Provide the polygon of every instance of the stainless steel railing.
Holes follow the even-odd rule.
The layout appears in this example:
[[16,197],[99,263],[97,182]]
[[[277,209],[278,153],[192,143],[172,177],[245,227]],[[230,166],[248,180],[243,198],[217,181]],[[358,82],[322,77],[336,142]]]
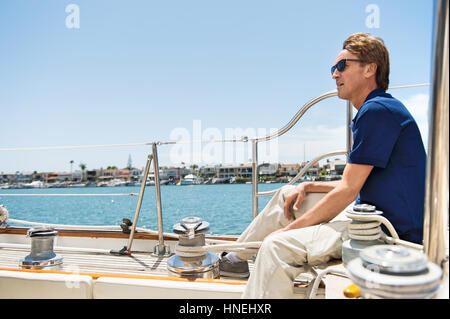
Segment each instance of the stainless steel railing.
[[[253,219],[258,215],[258,197],[272,195],[279,189],[258,193],[258,162],[257,158],[258,142],[267,141],[279,137],[289,131],[311,107],[319,102],[332,97],[337,96],[337,90],[332,90],[314,98],[305,104],[283,128],[271,135],[252,139],[252,168],[254,173],[252,175],[252,207]],[[296,184],[312,165],[325,158],[338,155],[348,155],[352,147],[353,136],[350,126],[353,116],[353,108],[350,102],[347,100],[346,117],[346,151],[336,151],[318,156],[309,162],[289,183],[291,185]],[[388,89],[396,89],[429,86],[428,82],[423,84],[419,84],[396,86],[391,87]]]
[[[239,139],[219,140],[182,141],[149,142],[143,143],[123,144],[84,146],[73,146],[21,148],[0,149],[0,151],[48,150],[110,147],[127,146],[152,146],[152,154],[148,155],[146,166],[144,170],[144,177],[142,181],[138,201],[127,246],[122,249],[120,253],[130,253],[144,194],[151,163],[153,161],[155,184],[156,205],[158,224],[158,243],[154,249],[154,255],[161,256],[165,256],[170,255],[169,247],[164,244],[162,211],[158,155],[158,145],[167,145],[191,143],[222,143],[229,142],[236,143],[241,142],[246,143],[250,141],[252,144],[252,207],[253,219],[258,215],[258,197],[274,195],[280,188],[264,192],[258,192],[258,143],[268,141],[279,137],[291,130],[295,125],[309,109],[321,101],[332,97],[337,96],[337,91],[333,90],[314,98],[305,104],[294,116],[288,123],[274,134],[250,139],[245,136]],[[347,102],[346,113],[346,150],[336,151],[321,155],[313,159],[304,167],[300,171],[288,184],[292,185],[299,181],[304,174],[317,162],[328,157],[340,155],[348,155],[352,146],[352,132],[350,128],[350,124],[352,120],[352,106],[350,102]],[[429,86],[428,82],[423,84],[406,85],[390,87],[389,89],[407,88]],[[447,104],[447,120],[448,118],[448,102]],[[448,144],[447,146],[447,160],[448,158]],[[448,101],[448,88],[447,90],[447,103]],[[448,82],[448,71],[447,73],[447,84]],[[135,196],[138,194],[128,194]],[[90,194],[81,194],[85,196]]]
[[[258,197],[273,195],[279,188],[274,190],[263,192],[258,192],[258,143],[270,140],[281,136],[293,128],[303,115],[313,106],[319,102],[332,97],[337,96],[337,91],[333,90],[325,93],[311,100],[304,105],[285,126],[272,135],[263,136],[249,139],[246,137],[239,139],[229,140],[195,141],[203,143],[246,142],[250,141],[252,144],[252,207],[253,219],[258,215]],[[352,146],[352,132],[350,128],[350,124],[352,120],[352,106],[350,102],[347,102],[346,115],[346,151],[336,151],[318,156],[309,162],[288,184],[293,184],[299,181],[302,176],[306,173],[309,168],[320,160],[331,156],[342,155],[348,155]],[[162,208],[160,203],[161,199],[160,192],[159,172],[158,165],[154,165],[156,196],[157,203],[159,246],[154,253],[160,255],[168,253],[167,247],[164,245],[162,221]],[[165,145],[183,143],[190,143],[184,141],[182,142],[161,142],[153,143],[153,155],[157,163],[157,145]],[[420,87],[429,86],[428,82],[421,84],[394,86],[388,89],[394,89]]]

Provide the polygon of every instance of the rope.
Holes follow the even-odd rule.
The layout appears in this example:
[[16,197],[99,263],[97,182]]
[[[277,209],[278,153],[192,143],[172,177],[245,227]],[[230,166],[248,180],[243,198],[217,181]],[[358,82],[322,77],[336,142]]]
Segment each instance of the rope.
[[104,148],[117,147],[140,146],[150,146],[154,144],[163,145],[183,144],[206,143],[220,143],[233,142],[231,143],[240,142],[248,142],[248,137],[243,137],[239,139],[213,140],[202,140],[176,141],[154,142],[137,143],[119,144],[114,144],[92,145],[63,146],[34,147],[10,148],[0,148],[0,151],[32,151],[55,150],[79,149],[94,148]]
[[[354,221],[358,221],[360,223],[355,223],[353,222],[348,225],[349,235],[351,239],[366,241],[380,239],[389,244],[399,245],[422,251],[424,250],[422,245],[410,242],[400,239],[392,224],[385,218],[377,214],[367,214],[363,215],[359,214],[354,214],[348,211],[344,213]],[[383,223],[392,235],[392,237],[386,235],[379,226]]]
[[106,226],[108,225],[103,226],[83,225],[73,225],[55,224],[38,222],[34,222],[15,219],[8,219],[8,222],[26,225],[35,226],[45,226],[57,228],[72,229],[77,229],[81,230],[83,229],[94,230],[98,229],[99,230],[112,229],[110,230],[117,229],[121,229],[121,227],[119,226],[114,225]]
[[199,257],[204,255],[208,252],[216,252],[229,251],[227,252],[233,251],[237,252],[246,250],[250,249],[254,250],[259,248],[263,242],[247,242],[245,243],[219,244],[215,245],[196,246],[190,247],[192,246],[182,246],[177,244],[175,248],[176,254],[182,257]]
[[[8,219],[9,222],[14,223],[33,226],[45,226],[52,227],[56,229],[60,229],[83,230],[122,230],[121,226],[113,225],[75,225],[55,224],[38,222],[34,222],[22,220],[14,219]],[[140,227],[136,227],[136,230],[139,232],[152,234],[157,236],[158,232],[157,231],[151,230],[144,228]],[[169,233],[163,233],[165,236],[173,238],[178,238],[178,235]]]
[[154,144],[150,142],[151,143],[141,143],[119,144],[114,144],[96,145],[92,145],[70,146],[64,146],[42,147],[35,147],[13,148],[0,148],[0,151],[30,151],[51,150],[57,150],[72,149],[93,148],[115,147],[132,146],[146,146]]
[[307,299],[315,299],[318,288],[320,283],[325,275],[332,273],[338,274],[348,278],[348,276],[347,272],[343,270],[330,267],[326,269],[317,276],[314,280],[314,282],[309,295]]
[[398,235],[392,224],[385,218],[379,215],[375,214],[367,214],[363,215],[359,214],[354,214],[347,211],[345,215],[350,218],[354,221],[360,221],[364,222],[359,224],[355,223],[349,224],[349,236],[351,239],[362,240],[374,240],[380,238],[382,233],[381,228],[377,227],[381,224],[384,224],[387,228],[394,239],[399,239]]
[[390,237],[383,233],[381,238],[386,242],[389,244],[394,244],[403,246],[407,247],[421,251],[425,251],[424,250],[423,246],[419,244],[413,243],[399,239],[397,239]]

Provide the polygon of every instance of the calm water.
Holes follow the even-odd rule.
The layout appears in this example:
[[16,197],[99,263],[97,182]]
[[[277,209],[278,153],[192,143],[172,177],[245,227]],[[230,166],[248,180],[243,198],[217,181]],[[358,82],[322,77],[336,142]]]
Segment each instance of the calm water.
[[[88,187],[82,188],[14,189],[6,190],[0,189],[0,203],[6,206],[10,213],[10,218],[39,222],[80,225],[121,225],[123,217],[133,220],[138,200],[138,196],[76,197],[14,197],[2,196],[2,194],[85,194],[93,193],[98,194],[139,193],[140,187]],[[161,186],[164,232],[172,232],[172,226],[183,218],[189,216],[197,216],[211,223],[210,232],[216,234],[240,234],[252,220],[252,213],[251,184],[222,184],[220,185],[165,186]],[[157,230],[157,221],[155,197],[155,188],[147,185],[137,226]],[[259,184],[259,192],[278,188],[284,184]],[[260,212],[271,197],[263,197],[258,200]]]

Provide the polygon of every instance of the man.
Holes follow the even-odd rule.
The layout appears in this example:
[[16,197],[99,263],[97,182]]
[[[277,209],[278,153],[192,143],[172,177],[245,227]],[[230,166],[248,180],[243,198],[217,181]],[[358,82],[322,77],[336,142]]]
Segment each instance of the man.
[[[354,136],[354,142],[341,180],[332,182],[307,182],[294,186],[282,187],[239,238],[238,242],[263,241],[256,258],[254,271],[249,279],[243,298],[292,298],[294,280],[301,272],[304,264],[316,265],[334,258],[341,258],[342,242],[348,238],[347,231],[348,222],[340,213],[353,203],[366,203],[376,206],[393,225],[401,239],[417,243],[422,243],[426,154],[417,124],[403,104],[385,92],[389,82],[389,55],[382,39],[363,33],[355,33],[345,40],[342,51],[338,55],[332,68],[332,77],[336,82],[338,97],[350,101],[358,111],[351,125]],[[248,276],[248,259],[252,254],[239,252],[223,255],[220,264],[221,274]],[[308,204],[308,199],[319,191],[327,194],[314,205]]]

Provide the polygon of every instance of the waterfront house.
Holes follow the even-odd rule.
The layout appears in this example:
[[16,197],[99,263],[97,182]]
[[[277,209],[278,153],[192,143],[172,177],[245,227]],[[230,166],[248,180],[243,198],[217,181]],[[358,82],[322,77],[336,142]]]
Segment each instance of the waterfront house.
[[275,176],[278,170],[279,165],[274,163],[263,163],[258,166],[258,171],[260,176]]
[[6,174],[2,172],[2,174],[0,176],[0,183],[13,183],[14,181],[15,174]]
[[237,168],[236,177],[243,178],[251,178],[252,176],[252,164],[242,164]]
[[279,166],[278,175],[283,176],[295,176],[299,172],[300,166],[299,164],[282,164]]
[[130,178],[130,171],[127,167],[127,169],[123,169],[121,170],[119,169],[114,171],[115,178],[128,181]]
[[178,181],[185,177],[187,175],[191,174],[191,170],[187,168],[183,167],[182,168],[178,167],[170,167],[172,168],[165,169],[161,172],[163,173],[160,172],[160,177],[162,173],[163,177],[164,175],[164,179],[171,180],[176,180]]
[[13,182],[16,183],[28,183],[32,182],[33,178],[33,172],[21,172],[17,171],[14,175]]
[[323,167],[327,172],[329,175],[336,176],[342,175],[346,165],[346,160],[338,159],[335,159],[331,160],[327,160],[326,164],[323,165]]
[[217,170],[217,177],[221,179],[227,179],[233,177],[235,177],[235,166],[219,166]]
[[217,168],[218,172],[217,171],[218,178],[225,179],[234,177],[239,178],[251,178],[252,174],[252,165],[250,164],[241,164],[240,166],[236,166],[232,165],[228,166],[221,166]]
[[72,173],[68,172],[56,172],[58,173],[54,173],[57,178],[57,181],[61,182],[68,181],[72,180]]
[[[0,183],[6,183],[11,181],[12,179],[12,178],[11,174],[6,174],[2,172],[0,175]],[[11,179],[10,177],[11,175]]]
[[130,177],[130,181],[134,181],[135,182],[139,180],[139,176],[143,173],[142,172],[141,170],[136,168],[132,168],[130,171],[129,175]]
[[116,169],[105,169],[107,170],[101,169],[98,178],[99,181],[104,182],[110,181],[114,179],[115,179],[115,173]]
[[204,178],[213,178],[217,176],[217,166],[204,166],[199,169],[199,171],[200,175]]
[[[319,176],[320,172],[320,168],[318,163],[316,163],[311,166],[304,175],[305,176],[310,177],[314,177],[314,178]],[[300,164],[300,168],[299,171],[303,169],[309,162],[303,162]]]
[[[95,170],[86,170],[86,178],[88,182],[93,182],[97,181],[98,177],[100,176],[99,172],[101,171],[99,170],[93,169]],[[82,176],[81,174],[80,181]]]

